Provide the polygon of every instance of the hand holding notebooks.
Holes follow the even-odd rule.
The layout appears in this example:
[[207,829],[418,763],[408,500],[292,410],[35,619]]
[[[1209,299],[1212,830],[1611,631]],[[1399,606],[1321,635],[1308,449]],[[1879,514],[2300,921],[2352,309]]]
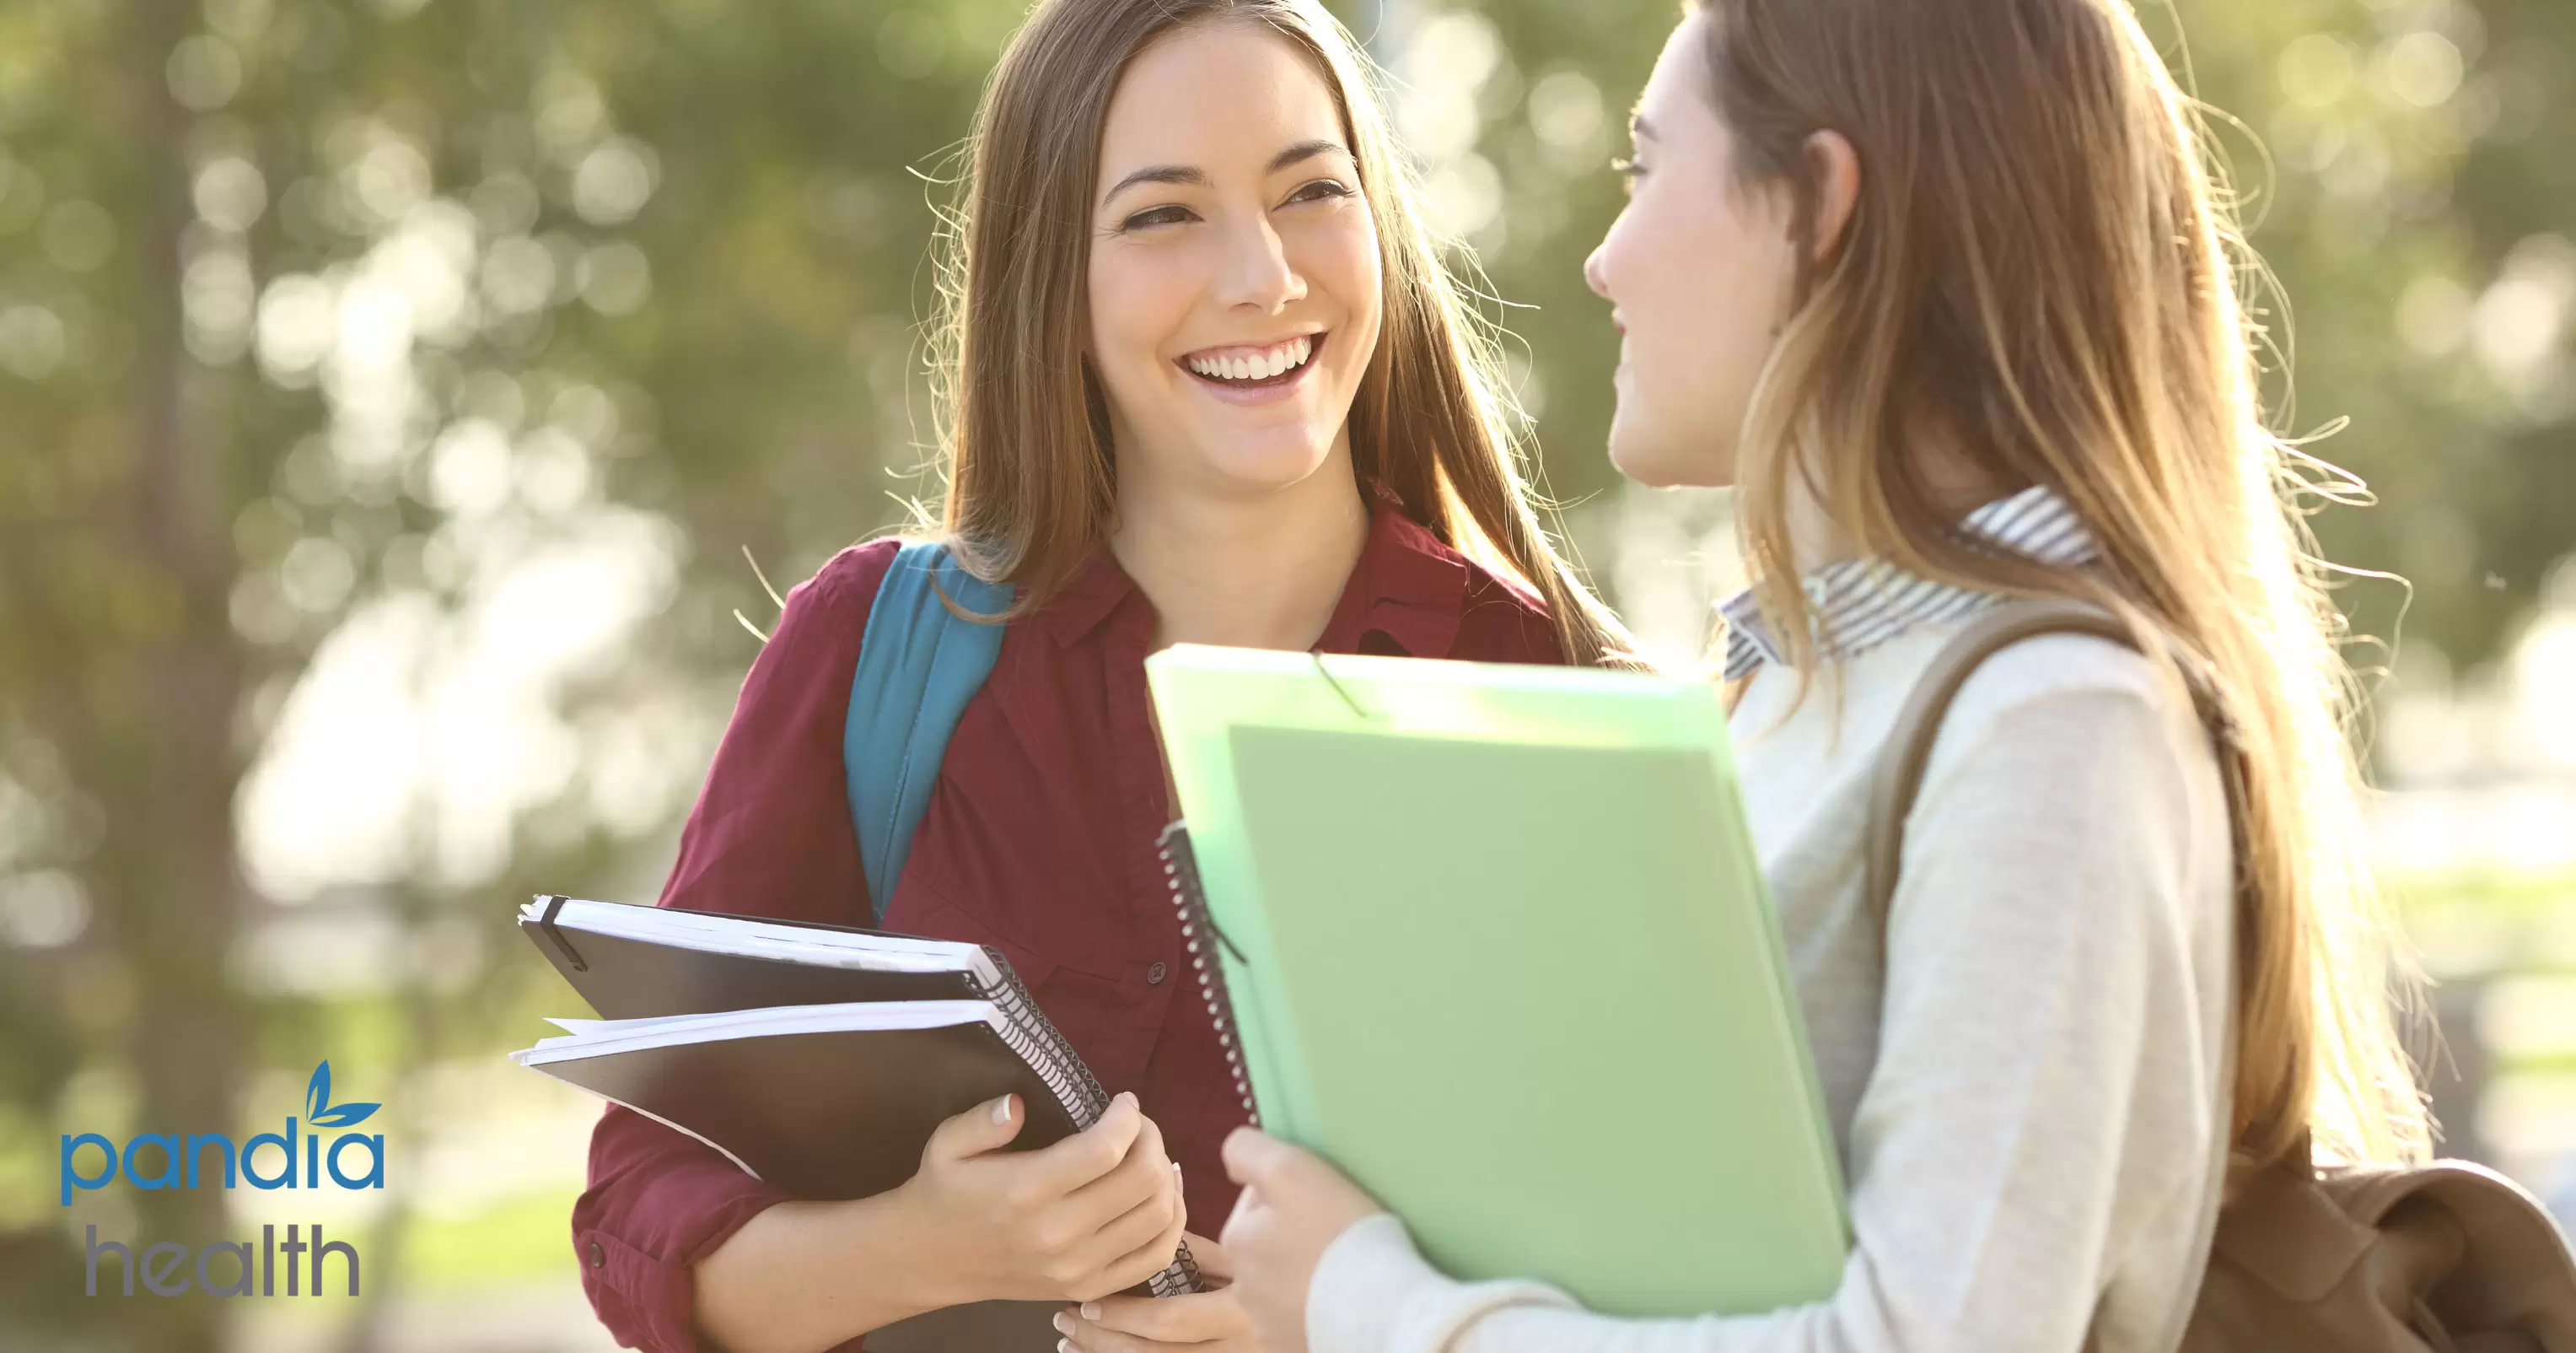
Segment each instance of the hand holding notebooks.
[[[802,1199],[846,1199],[880,1194],[913,1176],[932,1131],[947,1118],[1007,1093],[1020,1094],[1028,1117],[1009,1150],[1042,1148],[1093,1124],[1110,1096],[1032,1000],[1002,956],[979,946],[830,926],[542,897],[522,908],[519,925],[604,1019],[559,1021],[565,1032],[512,1055],[521,1064],[611,1100],[702,1141],[756,1177]],[[1049,1303],[980,1303],[902,1322],[867,1337],[875,1350],[1052,1349]],[[1186,1248],[1146,1286],[1156,1296],[1196,1290],[1197,1270]]]
[[1596,1310],[1641,1316],[1758,1311],[1828,1295],[1840,1278],[1847,1244],[1841,1185],[1778,935],[1737,802],[1715,690],[1633,674],[1181,647],[1148,658],[1148,672],[1187,827],[1167,838],[1167,867],[1210,1004],[1266,1130],[1324,1153],[1405,1220],[1427,1257],[1461,1278],[1534,1277],[1561,1285]]

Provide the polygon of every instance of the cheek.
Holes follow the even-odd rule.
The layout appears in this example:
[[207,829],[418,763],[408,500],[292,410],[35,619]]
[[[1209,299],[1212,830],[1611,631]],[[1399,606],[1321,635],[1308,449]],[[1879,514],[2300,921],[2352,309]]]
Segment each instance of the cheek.
[[1189,261],[1176,250],[1105,249],[1094,252],[1087,274],[1091,354],[1105,381],[1115,387],[1127,384],[1162,362],[1162,349],[1178,332],[1189,311],[1192,288]]
[[1640,364],[1683,379],[1674,394],[1713,400],[1739,392],[1753,380],[1770,347],[1772,330],[1782,321],[1787,289],[1785,246],[1768,235],[1761,223],[1748,219],[1727,196],[1714,194],[1687,213],[1667,213],[1641,233],[1634,261],[1643,277],[1630,279],[1640,300],[1633,305],[1622,295],[1623,313],[1629,313],[1632,355]]
[[1727,193],[1676,181],[1641,193],[1601,251],[1601,272],[1627,326],[1620,400],[1612,438],[1612,458],[1624,472],[1650,485],[1721,484],[1731,480],[1735,444],[1755,380],[1769,352],[1786,284],[1771,275],[1786,266],[1785,246],[1774,247]]
[[1363,364],[1373,349],[1381,321],[1382,265],[1371,215],[1356,203],[1297,232],[1294,265],[1308,283],[1310,302],[1323,302],[1319,320],[1340,332],[1335,342],[1334,365]]

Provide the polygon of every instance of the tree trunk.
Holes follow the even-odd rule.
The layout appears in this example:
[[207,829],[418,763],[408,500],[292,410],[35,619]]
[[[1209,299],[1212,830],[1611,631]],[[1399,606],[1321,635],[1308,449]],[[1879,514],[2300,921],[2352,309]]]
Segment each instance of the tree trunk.
[[[227,611],[233,569],[223,448],[209,432],[225,422],[191,409],[191,401],[224,395],[222,376],[196,366],[182,339],[181,248],[192,212],[184,150],[189,115],[171,97],[164,74],[171,51],[190,32],[194,6],[137,0],[127,6],[122,83],[138,136],[133,146],[132,311],[136,341],[129,403],[133,456],[125,508],[134,625],[101,722],[107,838],[99,870],[102,906],[137,992],[128,1058],[139,1086],[138,1132],[228,1131],[233,1127],[245,1032],[240,1001],[226,979],[241,906],[231,811],[243,768],[233,733],[244,667]],[[225,1236],[226,1194],[217,1188],[136,1192],[139,1255],[144,1244],[175,1241],[194,1250]],[[199,1298],[147,1302],[149,1327],[134,1330],[153,1353],[219,1353],[228,1304]]]

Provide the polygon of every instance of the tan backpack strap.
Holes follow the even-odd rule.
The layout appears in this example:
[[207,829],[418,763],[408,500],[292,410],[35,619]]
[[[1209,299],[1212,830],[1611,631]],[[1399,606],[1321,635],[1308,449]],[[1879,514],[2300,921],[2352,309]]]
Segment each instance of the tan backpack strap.
[[[1990,656],[2025,639],[2058,632],[2092,635],[2138,650],[2140,639],[2123,621],[2099,607],[2064,599],[2009,601],[1977,617],[1935,655],[1900,711],[1877,763],[1869,823],[1866,888],[1882,956],[1886,953],[1887,928],[1899,875],[1905,830],[1943,720],[1966,678]],[[2250,913],[2244,834],[2247,818],[2247,771],[2227,706],[2205,669],[2193,660],[2177,654],[2198,715],[2215,742],[2237,867],[2239,927]],[[2184,1306],[2173,1312],[2165,1336],[2149,1347],[2175,1348],[2193,1311]],[[2238,1051],[2234,1034],[2235,1002],[2231,1000],[2224,1078],[2232,1084]],[[2296,1170],[2307,1178],[2308,1144],[2303,1136],[2292,1161],[2275,1168]],[[2245,1172],[2231,1168],[2225,1185],[2229,1198],[2244,1184]],[[2101,1347],[2098,1326],[2089,1332],[2083,1348],[2089,1353]],[[2222,1136],[2212,1148],[2224,1156],[2228,1139]]]
[[[1881,753],[1873,789],[1866,864],[1867,897],[1883,937],[1897,884],[1906,826],[1944,717],[1967,677],[1992,655],[2025,639],[2053,633],[2090,634],[2136,650],[2139,639],[2123,621],[2097,606],[2065,599],[2007,601],[1977,617],[1936,654],[1900,712]],[[2193,664],[2185,663],[2184,674],[2201,718],[2221,743],[2221,765],[2231,823],[2242,831],[2245,792],[2241,764],[2227,748],[2233,730],[2215,693]]]

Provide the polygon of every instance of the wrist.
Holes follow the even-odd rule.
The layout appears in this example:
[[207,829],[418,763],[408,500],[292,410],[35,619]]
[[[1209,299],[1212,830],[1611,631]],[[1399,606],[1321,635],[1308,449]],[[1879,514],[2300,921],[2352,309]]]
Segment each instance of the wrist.
[[939,1242],[945,1216],[912,1180],[884,1193],[839,1204],[833,1229],[854,1270],[871,1275],[866,1284],[875,1300],[870,1304],[896,1311],[878,1324],[979,1299],[982,1294],[965,1290],[971,1283],[955,1261],[953,1247]]

